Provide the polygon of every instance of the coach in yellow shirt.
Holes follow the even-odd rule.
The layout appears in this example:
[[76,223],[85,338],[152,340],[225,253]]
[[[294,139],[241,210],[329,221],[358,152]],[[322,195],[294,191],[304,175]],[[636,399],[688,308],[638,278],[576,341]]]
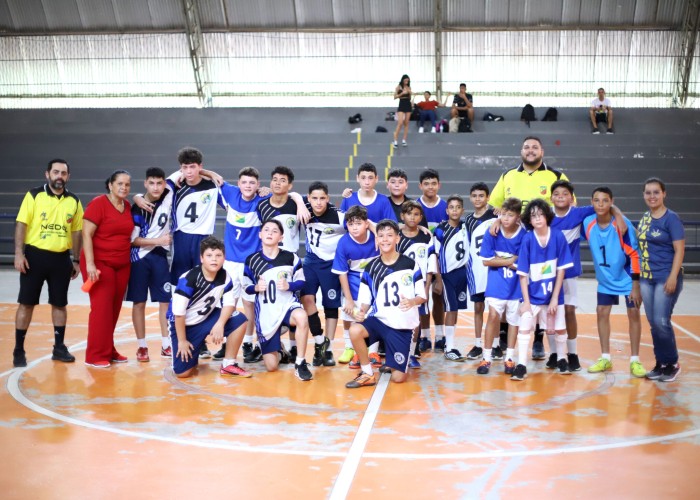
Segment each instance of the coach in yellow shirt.
[[79,275],[79,260],[83,219],[83,209],[77,196],[64,189],[70,177],[70,167],[64,159],[54,159],[49,162],[45,174],[47,183],[29,191],[25,196],[16,219],[14,267],[20,272],[20,287],[16,317],[15,347],[13,353],[13,366],[22,367],[27,364],[24,348],[24,340],[31,321],[34,308],[38,303],[44,282],[48,282],[49,302],[52,307],[52,320],[54,328],[54,343],[52,359],[64,362],[74,362],[75,358],[69,353],[64,343],[65,330],[67,314],[66,309],[69,283]]

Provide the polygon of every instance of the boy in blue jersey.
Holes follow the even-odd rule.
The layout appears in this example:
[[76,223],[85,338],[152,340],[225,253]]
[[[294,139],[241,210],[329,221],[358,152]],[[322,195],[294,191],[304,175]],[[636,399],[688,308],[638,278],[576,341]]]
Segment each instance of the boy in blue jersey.
[[[423,209],[423,218],[420,225],[434,231],[438,224],[446,219],[447,204],[438,194],[441,186],[439,172],[433,169],[429,168],[422,171],[419,176],[419,188],[422,194],[418,200]],[[433,282],[432,301],[432,312],[435,329],[435,351],[445,351],[444,316],[444,311],[442,295],[442,279],[440,275],[436,275]],[[422,323],[421,330],[421,337],[419,343],[419,349],[423,352],[430,351],[432,347],[429,326]]]
[[167,257],[172,239],[171,232],[171,218],[173,191],[166,186],[164,170],[157,168],[149,168],[146,173],[144,199],[154,205],[151,213],[133,204],[131,209],[134,226],[131,240],[131,269],[126,300],[133,302],[132,319],[138,343],[136,357],[138,362],[146,362],[150,360],[145,334],[145,308],[149,290],[152,302],[159,302],[159,322],[161,329],[161,357],[171,357],[172,353],[166,315],[171,297],[170,272]]
[[[276,371],[285,353],[281,341],[282,327],[295,327],[298,339],[298,352],[294,361],[296,377],[302,381],[308,381],[313,378],[305,358],[308,334],[308,323],[307,316],[297,298],[296,292],[300,291],[304,284],[304,275],[300,259],[297,255],[281,248],[280,244],[284,237],[284,228],[279,220],[270,219],[262,223],[260,234],[263,249],[246,258],[244,274],[244,283],[247,294],[255,294],[256,324],[256,331],[264,362],[267,371]],[[314,338],[316,343],[323,343],[324,336]]]
[[350,207],[358,205],[366,208],[367,212],[367,218],[375,224],[380,220],[387,218],[393,220],[397,220],[393,209],[388,197],[376,191],[375,187],[378,181],[377,169],[373,163],[364,163],[359,167],[357,175],[357,181],[359,185],[359,190],[354,194],[350,188],[344,189],[341,205],[341,211],[347,213]]
[[[641,335],[641,321],[640,316],[641,294],[639,281],[640,271],[640,262],[635,231],[629,231],[624,235],[618,224],[618,218],[613,215],[613,193],[608,187],[597,187],[592,194],[592,202],[595,213],[584,220],[585,237],[588,241],[598,283],[597,294],[597,321],[602,354],[596,363],[588,368],[588,373],[597,373],[612,370],[612,363],[610,353],[610,313],[613,305],[619,304],[619,296],[624,295],[627,308],[631,352],[630,371],[633,377],[645,378],[646,372],[639,359],[639,351]],[[631,228],[631,222],[627,219],[626,226]]]
[[247,378],[252,375],[238,366],[235,361],[243,336],[247,320],[245,316],[235,311],[236,295],[231,278],[223,268],[224,258],[224,244],[215,237],[207,237],[200,244],[200,256],[201,264],[186,272],[180,276],[171,301],[168,313],[169,327],[173,352],[172,364],[175,375],[182,378],[192,375],[198,364],[198,354],[205,338],[210,334],[214,344],[219,345],[226,336],[231,339],[226,345],[226,354],[220,370],[221,375]]
[[461,354],[454,346],[455,327],[458,319],[458,311],[467,309],[467,293],[466,270],[467,257],[466,240],[466,229],[464,223],[461,219],[464,211],[462,198],[457,195],[452,195],[447,200],[447,212],[448,220],[440,223],[434,230],[436,255],[438,255],[438,263],[436,277],[440,276],[442,287],[441,293],[445,314],[445,339],[444,358],[450,361],[463,362],[465,358]]
[[[404,226],[401,230],[400,240],[397,248],[398,252],[416,261],[419,266],[424,277],[425,285],[425,295],[427,298],[431,287],[432,278],[436,271],[436,259],[434,247],[434,240],[432,234],[427,234],[420,230],[419,225],[424,216],[422,205],[415,201],[408,201],[403,204],[401,216]],[[420,368],[420,364],[416,358],[420,356],[420,349],[415,349],[417,337],[420,331],[416,329],[410,352],[409,368]],[[429,331],[430,323],[430,312],[425,302],[419,308],[420,327]]]
[[546,325],[546,335],[556,335],[557,366],[561,375],[570,375],[566,353],[566,329],[563,291],[562,286],[566,269],[573,266],[572,258],[565,238],[562,232],[550,227],[554,214],[547,202],[542,199],[535,199],[528,203],[522,215],[523,222],[530,231],[523,238],[517,264],[523,301],[520,307],[520,320],[518,338],[519,360],[510,379],[522,380],[527,376],[526,359],[530,335],[536,324]]
[[419,316],[418,307],[425,302],[425,288],[422,274],[419,265],[413,260],[397,251],[397,246],[400,240],[400,231],[397,223],[392,220],[382,220],[377,225],[377,243],[382,254],[369,263],[363,272],[356,307],[353,312],[356,323],[351,326],[351,336],[354,348],[360,360],[361,371],[356,378],[346,384],[347,388],[356,388],[375,385],[377,381],[369,356],[367,346],[382,339],[386,346],[386,366],[391,372],[391,382],[403,383],[407,377],[407,366],[413,329],[419,326]]
[[326,339],[323,344],[316,344],[312,366],[334,366],[333,352],[329,347],[335,335],[341,304],[341,287],[338,275],[332,272],[336,249],[341,238],[346,232],[344,225],[344,214],[335,208],[329,206],[328,185],[318,181],[310,184],[306,200],[311,216],[306,225],[306,254],[303,261],[305,284],[301,292],[301,301],[308,316],[309,328],[313,336],[322,336],[324,332],[322,328],[316,303],[316,295],[320,287],[326,327]]
[[[497,236],[492,236],[489,232],[485,232],[480,250],[480,257],[488,271],[488,276],[485,293],[485,299],[489,312],[484,338],[486,347],[498,339],[499,322],[504,315],[508,324],[507,331],[507,347],[505,355],[504,374],[512,375],[515,369],[514,356],[516,339],[520,316],[518,311],[522,297],[517,269],[517,259],[525,232],[520,223],[520,216],[522,209],[522,202],[516,198],[508,198],[503,202],[500,212],[501,227]],[[477,369],[477,374],[488,374],[494,357],[495,345],[492,349],[484,348],[482,361]]]
[[[349,208],[345,215],[345,222],[348,232],[340,238],[337,246],[332,268],[332,272],[338,275],[343,295],[343,301],[341,317],[343,322],[345,350],[338,360],[342,364],[355,362],[351,367],[359,369],[359,363],[354,359],[356,355],[351,341],[349,332],[351,323],[355,320],[353,312],[359,291],[361,273],[370,261],[374,259],[379,253],[375,246],[375,237],[369,229],[369,223],[366,209],[358,204]],[[372,353],[372,359],[375,364],[382,365],[378,354]]]

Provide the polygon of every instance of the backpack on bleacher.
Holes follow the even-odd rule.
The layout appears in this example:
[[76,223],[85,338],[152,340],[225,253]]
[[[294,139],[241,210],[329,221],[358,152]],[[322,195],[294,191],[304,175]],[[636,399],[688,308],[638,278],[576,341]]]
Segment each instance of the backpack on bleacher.
[[558,116],[558,112],[556,108],[552,107],[551,107],[549,108],[548,108],[543,118],[542,119],[543,123],[545,121],[557,121]]
[[525,121],[529,128],[531,122],[537,120],[534,107],[530,104],[526,104],[522,109],[520,120]]

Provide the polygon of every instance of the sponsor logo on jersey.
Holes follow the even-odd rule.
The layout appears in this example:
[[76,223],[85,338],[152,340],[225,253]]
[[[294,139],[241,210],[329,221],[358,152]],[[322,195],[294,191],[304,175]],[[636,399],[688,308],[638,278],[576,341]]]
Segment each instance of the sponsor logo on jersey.
[[399,352],[395,352],[394,355],[394,361],[400,365],[405,364],[406,360],[405,356],[401,353]]
[[657,229],[653,229],[655,230],[650,231],[650,235],[655,238],[657,238],[661,236],[661,231]]
[[200,197],[200,202],[203,204],[207,204],[211,201],[212,197],[210,193],[203,193]]
[[323,234],[330,235],[335,233],[335,230],[331,227],[326,227],[323,232]]
[[296,224],[296,219],[292,217],[291,216],[288,220],[287,218],[286,224],[289,229],[293,228]]
[[73,214],[68,213],[67,215],[66,213],[66,222],[67,224],[71,224],[73,220]]
[[242,224],[246,222],[244,214],[240,214],[236,212],[234,212],[234,219],[236,223]]
[[545,263],[542,268],[541,273],[543,275],[548,275],[552,273],[551,263]]
[[542,196],[543,194],[543,196],[547,194],[547,186],[540,186],[540,191],[539,191]]
[[401,281],[402,285],[406,286],[410,286],[413,282],[413,277],[410,273],[406,273],[401,277]]
[[277,278],[280,279],[288,279],[288,275],[287,271],[281,271],[277,274]]

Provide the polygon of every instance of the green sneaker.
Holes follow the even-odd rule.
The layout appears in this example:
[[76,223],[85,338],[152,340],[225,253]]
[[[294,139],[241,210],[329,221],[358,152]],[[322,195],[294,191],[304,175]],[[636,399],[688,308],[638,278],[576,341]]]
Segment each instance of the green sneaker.
[[350,362],[353,358],[355,354],[355,353],[354,349],[346,347],[341,355],[338,359],[338,363],[346,364]]
[[644,378],[646,375],[646,371],[643,365],[638,361],[634,361],[630,363],[630,373],[635,377],[640,378]]
[[590,366],[587,371],[590,373],[599,373],[612,370],[612,361],[601,357],[597,361],[597,362]]

